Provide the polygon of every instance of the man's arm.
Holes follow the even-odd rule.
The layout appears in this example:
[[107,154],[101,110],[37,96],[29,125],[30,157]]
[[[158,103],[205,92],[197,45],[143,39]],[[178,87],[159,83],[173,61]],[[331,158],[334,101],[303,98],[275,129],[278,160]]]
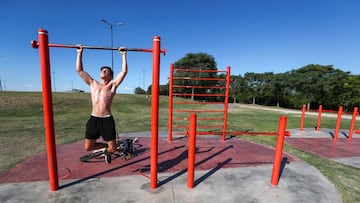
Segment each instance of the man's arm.
[[113,84],[115,87],[116,89],[119,86],[124,79],[128,71],[127,59],[126,54],[126,50],[125,52],[124,47],[120,47],[119,50],[120,53],[122,57],[122,68],[121,72],[117,75],[113,82]]
[[82,48],[78,48],[77,51],[76,68],[76,70],[81,78],[83,79],[83,81],[89,85],[90,85],[93,80],[91,76],[86,72],[83,69],[82,56],[83,52],[83,48],[81,47]]

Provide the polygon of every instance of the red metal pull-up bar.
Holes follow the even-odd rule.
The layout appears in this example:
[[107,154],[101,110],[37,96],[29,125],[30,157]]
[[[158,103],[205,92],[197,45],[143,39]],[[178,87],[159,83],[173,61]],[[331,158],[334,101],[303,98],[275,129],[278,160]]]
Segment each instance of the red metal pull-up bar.
[[[114,47],[98,46],[80,45],[59,44],[54,44],[50,43],[48,45],[49,47],[66,48],[81,48],[88,49],[107,50],[123,50],[128,51],[147,52],[153,52],[153,49],[134,48],[123,48],[119,47],[119,48]],[[32,39],[31,44],[33,48],[38,48],[39,44],[36,40],[33,40]],[[160,50],[160,53],[164,53],[165,56],[166,52],[166,49],[162,49],[164,50]]]
[[[44,121],[48,160],[48,164],[50,188],[51,191],[58,190],[59,186],[56,153],[55,134],[52,103],[52,98],[50,74],[50,62],[49,47],[72,48],[78,48],[82,47],[90,49],[95,49],[118,50],[117,48],[71,45],[52,44],[48,43],[48,31],[39,28],[38,35],[39,43],[34,40],[30,42],[33,48],[39,48],[40,58],[40,64],[42,79],[43,106],[44,108]],[[165,50],[160,50],[160,36],[154,36],[153,41],[153,49],[134,49],[124,48],[129,51],[152,52],[152,85],[151,114],[151,156],[150,165],[151,177],[150,188],[154,190],[157,186],[158,158],[158,132],[159,110],[159,86],[160,64],[160,52],[165,54]]]

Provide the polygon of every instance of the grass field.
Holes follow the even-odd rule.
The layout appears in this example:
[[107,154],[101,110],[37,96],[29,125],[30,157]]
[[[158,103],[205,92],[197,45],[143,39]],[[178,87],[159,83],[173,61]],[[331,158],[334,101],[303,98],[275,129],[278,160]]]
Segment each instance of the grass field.
[[[1,149],[0,162],[0,174],[4,172],[18,163],[36,154],[45,152],[45,142],[42,103],[42,95],[38,92],[34,93],[30,92],[0,92],[0,145]],[[82,140],[85,128],[85,124],[89,116],[91,106],[90,101],[90,95],[86,93],[53,93],[53,101],[56,144],[61,145],[77,141]],[[284,150],[293,155],[314,166],[331,181],[340,192],[344,203],[360,202],[360,169],[348,166],[326,159],[311,154],[297,149],[285,144]],[[118,133],[131,132],[150,131],[151,103],[150,99],[144,95],[125,95],[119,94],[114,98],[112,110],[116,123]],[[279,115],[286,115],[288,119],[287,124],[287,129],[299,128],[300,122],[300,115],[295,113],[290,113],[284,114],[280,112],[266,111],[260,109],[236,108],[230,108],[228,116],[228,131],[277,131],[279,119]],[[160,97],[159,120],[159,131],[167,131],[168,109],[168,97]],[[275,136],[242,136],[238,139],[245,139],[271,146],[275,145]],[[324,117],[321,123],[321,128],[334,128],[337,119]],[[305,128],[313,128],[317,120],[317,116],[307,116],[305,120]],[[349,129],[350,121],[341,123],[341,129]],[[213,108],[213,106],[207,105],[203,105],[195,108]]]

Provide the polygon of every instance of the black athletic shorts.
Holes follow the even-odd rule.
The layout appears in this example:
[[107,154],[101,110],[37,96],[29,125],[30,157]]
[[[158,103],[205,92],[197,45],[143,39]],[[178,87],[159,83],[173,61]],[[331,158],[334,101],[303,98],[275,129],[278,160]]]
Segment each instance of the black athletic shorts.
[[85,138],[90,139],[96,139],[100,138],[100,135],[102,137],[104,141],[109,141],[114,140],[116,139],[116,135],[115,122],[113,117],[112,115],[108,117],[100,117],[90,116],[89,120],[87,121]]

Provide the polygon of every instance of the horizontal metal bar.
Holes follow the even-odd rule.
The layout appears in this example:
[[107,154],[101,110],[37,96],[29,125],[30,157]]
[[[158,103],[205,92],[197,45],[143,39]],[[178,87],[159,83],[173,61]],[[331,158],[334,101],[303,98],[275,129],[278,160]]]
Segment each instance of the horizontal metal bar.
[[202,89],[200,88],[205,89],[222,89],[227,87],[223,86],[197,86],[181,85],[173,85],[173,88],[195,88]]
[[173,112],[195,112],[199,113],[204,112],[224,112],[224,110],[182,110],[178,109],[180,110],[174,109]]
[[[79,45],[61,44],[57,44],[49,43],[48,45],[49,47],[64,48],[81,48],[88,49],[107,50],[122,50],[129,51],[148,52],[153,52],[153,50],[152,49],[134,48],[129,48],[123,47],[125,48],[120,49],[121,47],[116,48],[116,47],[97,46]],[[32,39],[31,44],[33,48],[38,48],[39,44],[37,41],[33,40]],[[162,50],[159,51],[165,55],[166,52],[166,49]]]
[[200,94],[184,93],[173,93],[173,96],[205,96],[203,97],[208,96],[206,97],[216,96],[223,97],[227,95],[223,94]]
[[[277,135],[277,132],[223,132],[219,131],[213,132],[215,131],[212,131],[208,132],[202,132],[200,133],[206,134],[217,134],[221,135],[219,134],[237,135],[263,135],[267,136],[265,135],[272,136]],[[199,133],[201,132],[197,132]]]
[[210,128],[221,128],[224,126],[222,125],[197,125],[198,130],[199,129]]
[[[219,120],[224,120],[224,118],[220,117],[222,118],[207,118],[203,117],[205,118],[198,118],[196,119],[200,121],[201,120],[208,120],[206,121],[212,120],[210,121]],[[188,117],[174,117],[173,120],[181,121],[185,121],[189,120]]]
[[176,71],[191,72],[226,72],[228,71],[222,70],[199,70],[187,69],[175,68],[172,70]]
[[187,77],[173,77],[173,80],[201,80],[216,81],[223,81],[227,79],[225,78],[203,78]]
[[[207,126],[203,125],[204,126],[198,125],[197,127],[198,129],[211,128],[221,128],[224,126],[220,125],[205,125]],[[172,125],[173,128],[189,128],[189,125]],[[214,131],[213,133],[215,133]]]
[[224,104],[224,102],[173,102],[173,104],[188,104],[201,105],[216,104]]

